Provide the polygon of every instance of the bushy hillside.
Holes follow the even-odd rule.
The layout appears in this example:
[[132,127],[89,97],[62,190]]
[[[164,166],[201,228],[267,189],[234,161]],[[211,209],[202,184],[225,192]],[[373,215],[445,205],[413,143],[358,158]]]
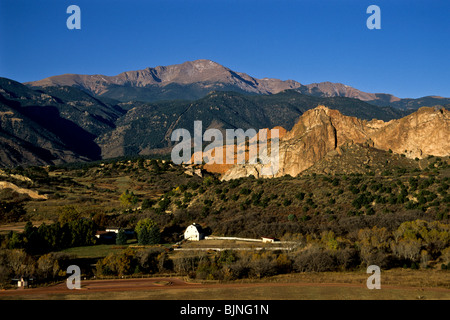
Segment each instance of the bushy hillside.
[[[42,269],[46,260],[59,271],[69,264],[80,263],[87,274],[101,277],[174,272],[200,279],[230,280],[244,278],[257,278],[293,272],[328,271],[344,271],[375,264],[384,269],[399,267],[446,270],[450,265],[450,230],[449,159],[431,157],[420,160],[393,161],[396,155],[386,153],[385,158],[390,160],[381,174],[374,171],[322,175],[314,172],[297,177],[288,176],[270,179],[243,178],[229,181],[222,181],[198,168],[177,166],[167,161],[141,158],[44,168],[40,167],[20,168],[0,172],[2,179],[47,196],[47,200],[33,200],[25,194],[6,189],[0,191],[0,265],[5,271],[0,278],[0,286],[16,274],[15,261],[22,261],[24,275],[35,275],[42,282],[62,279],[58,275]],[[135,228],[140,221],[149,221],[160,230],[160,242],[167,246],[181,240],[185,228],[194,222],[199,223],[207,234],[256,238],[267,236],[289,241],[296,246],[290,251],[226,252],[220,253],[179,255],[161,247],[142,248],[97,246],[94,236],[96,230],[103,230],[108,227]],[[87,245],[92,256],[83,260],[65,253],[51,251]],[[23,230],[7,229],[22,224]]]
[[[150,217],[159,223],[161,229],[177,226],[180,230],[193,222],[201,223],[217,235],[258,237],[263,235],[281,237],[291,234],[319,234],[324,230],[332,230],[339,235],[350,234],[364,226],[375,226],[393,228],[403,221],[419,218],[428,220],[448,219],[449,205],[449,174],[448,159],[431,158],[418,161],[401,159],[407,162],[394,161],[397,156],[386,153],[384,159],[391,159],[380,172],[369,169],[363,174],[360,169],[344,174],[316,174],[313,170],[298,177],[287,176],[273,179],[255,179],[251,177],[228,181],[220,181],[217,176],[158,160],[128,160],[86,165],[78,168],[74,166],[27,169],[17,169],[4,173],[3,178],[23,188],[28,188],[49,196],[47,201],[20,200],[26,210],[17,220],[31,220],[51,219],[57,221],[62,207],[70,206],[77,207],[83,217],[101,216],[105,225],[110,224],[125,228],[134,226],[140,217]],[[122,196],[126,191],[135,197],[134,201],[124,201]],[[30,177],[19,181],[13,174]],[[4,201],[12,203],[14,196],[8,196]]]
[[159,148],[166,148],[174,144],[170,140],[173,129],[184,128],[193,134],[193,125],[196,120],[202,121],[204,131],[210,127],[222,130],[241,128],[245,130],[252,128],[256,130],[281,126],[287,130],[291,129],[301,115],[306,111],[321,105],[325,105],[340,111],[345,115],[369,120],[374,119],[388,120],[400,118],[408,113],[390,108],[377,107],[355,99],[338,97],[326,98],[321,98],[304,95],[292,90],[288,90],[274,95],[245,95],[233,92],[212,92],[202,99],[190,102],[182,101],[170,101],[150,104],[136,103],[135,108],[131,103],[123,104],[125,108],[130,109],[127,114],[120,118],[116,123],[117,128],[97,138],[97,143],[101,146],[103,158],[107,158],[128,155],[157,153]]

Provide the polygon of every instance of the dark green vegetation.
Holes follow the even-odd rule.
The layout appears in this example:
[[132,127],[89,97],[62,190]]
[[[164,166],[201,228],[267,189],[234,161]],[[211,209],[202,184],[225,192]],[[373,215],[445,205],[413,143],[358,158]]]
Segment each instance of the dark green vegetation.
[[116,105],[103,102],[78,89],[69,87],[52,87],[40,90],[32,90],[17,82],[0,77],[0,122],[1,126],[0,135],[0,165],[5,166],[28,165],[39,165],[68,162],[101,159],[101,150],[94,140],[99,135],[115,128],[115,121],[126,112]]
[[[170,140],[171,133],[174,129],[181,128],[187,129],[193,134],[194,121],[201,120],[205,131],[209,126],[221,129],[232,129],[241,128],[245,130],[252,128],[257,130],[263,128],[272,128],[276,126],[281,126],[287,130],[291,129],[301,115],[306,111],[319,105],[325,105],[333,109],[339,110],[342,114],[370,120],[375,119],[388,120],[400,118],[408,114],[407,112],[387,107],[376,107],[356,99],[345,98],[341,97],[321,98],[301,94],[293,90],[289,90],[273,95],[248,95],[232,92],[212,92],[197,101],[171,101],[156,103],[139,103],[125,115],[116,122],[116,129],[98,138],[99,145],[103,146],[103,152],[107,155],[112,157],[138,154],[149,148],[154,149],[167,147],[173,144]],[[111,140],[120,141],[123,148],[123,154],[117,153],[117,144],[110,144]],[[127,109],[130,103],[119,105]]]
[[[116,275],[164,272],[175,272],[205,279],[233,279],[249,277],[262,277],[281,273],[336,270],[350,270],[375,263],[383,268],[435,268],[446,271],[450,266],[450,231],[449,158],[430,157],[419,161],[412,160],[409,166],[399,167],[396,162],[385,164],[384,171],[378,174],[373,172],[324,175],[312,173],[297,177],[286,176],[274,179],[244,178],[221,183],[215,176],[204,173],[202,177],[187,175],[183,167],[173,165],[168,161],[142,159],[44,168],[37,167],[9,169],[4,172],[11,183],[49,195],[47,200],[34,200],[5,188],[1,193],[1,224],[30,221],[21,232],[2,231],[0,270],[4,281],[19,274],[41,276],[48,280],[57,280],[64,265],[74,260],[85,266],[82,271],[88,275]],[[215,235],[250,237],[268,236],[296,242],[296,247],[292,251],[228,252],[209,254],[172,254],[162,247],[113,250],[94,260],[81,261],[76,256],[55,252],[64,248],[89,245],[95,250],[96,244],[93,232],[112,226],[139,231],[137,240],[143,244],[155,243],[172,244],[180,240],[184,229],[193,222],[200,223],[206,231]],[[13,174],[29,177],[33,181],[21,180]],[[92,270],[89,266],[96,262],[98,266]]]
[[450,105],[450,98],[445,98],[437,96],[427,96],[421,98],[413,99],[409,98],[401,99],[400,100],[387,103],[387,102],[380,100],[376,100],[368,101],[368,103],[375,105],[384,106],[388,105],[394,108],[404,109],[404,110],[408,109],[412,109],[416,110],[424,106],[431,106],[440,105],[444,106],[448,109]]
[[67,248],[81,246],[91,245],[95,243],[95,238],[96,226],[92,220],[84,219],[79,219],[61,223],[53,223],[48,225],[44,223],[38,227],[34,227],[31,222],[26,223],[23,233],[9,232],[5,238],[5,246],[10,249],[22,249],[31,254],[38,254],[47,253],[50,251],[58,251]]
[[204,130],[210,126],[221,129],[250,128],[257,129],[281,126],[289,130],[304,112],[321,104],[340,111],[345,115],[368,119],[375,118],[385,120],[395,119],[405,116],[408,112],[388,107],[379,107],[354,99],[339,97],[315,97],[301,94],[291,90],[272,95],[247,95],[235,92],[212,92],[196,101],[168,101],[149,103],[135,101],[121,102],[107,98],[97,98],[77,88],[64,86],[60,87],[31,88],[9,79],[0,78],[0,165],[12,167],[19,165],[49,165],[80,161],[88,161],[119,157],[168,153],[168,148],[174,143],[170,140],[172,131],[178,128],[184,128],[193,133],[194,120],[202,121]]
[[207,95],[210,92],[214,90],[240,92],[238,93],[248,94],[247,92],[232,85],[206,85],[194,83],[181,85],[182,84],[172,83],[161,88],[161,86],[153,85],[155,86],[150,85],[143,87],[121,86],[118,85],[110,87],[108,91],[101,95],[100,99],[109,98],[123,102],[136,101],[153,102],[175,100],[195,100],[200,99]]

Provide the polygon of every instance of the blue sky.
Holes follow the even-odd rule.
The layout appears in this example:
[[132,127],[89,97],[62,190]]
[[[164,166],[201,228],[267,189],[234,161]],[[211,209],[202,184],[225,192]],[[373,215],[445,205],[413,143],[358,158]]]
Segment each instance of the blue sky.
[[[36,80],[59,74],[70,73],[115,75],[125,71],[179,63],[189,60],[210,59],[232,69],[259,78],[267,77],[283,79],[293,79],[303,84],[326,81],[345,83],[363,91],[390,93],[402,98],[432,95],[450,96],[450,1],[446,0],[264,0],[11,0],[0,0],[0,76],[23,82]],[[370,30],[366,27],[367,7],[373,3],[381,8],[381,30]],[[81,30],[67,30],[67,7],[74,4],[81,8]]]

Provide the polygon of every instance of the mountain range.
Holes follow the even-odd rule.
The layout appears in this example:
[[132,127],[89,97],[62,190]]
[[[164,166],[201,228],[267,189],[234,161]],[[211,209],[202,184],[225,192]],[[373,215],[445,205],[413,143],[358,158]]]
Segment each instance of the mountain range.
[[168,153],[173,145],[171,134],[176,128],[184,128],[193,133],[193,120],[202,120],[204,131],[208,128],[229,129],[258,129],[280,126],[287,130],[293,129],[297,119],[309,110],[321,105],[337,110],[343,115],[365,120],[379,119],[386,122],[407,116],[423,105],[435,105],[450,106],[450,99],[438,97],[426,97],[419,99],[400,99],[392,95],[366,93],[342,84],[326,82],[304,85],[293,80],[257,79],[241,72],[236,72],[209,60],[196,60],[177,65],[149,68],[142,70],[125,72],[115,76],[65,74],[23,84],[10,79],[0,78],[0,166],[41,165],[80,161],[89,161],[123,156],[161,154]]
[[115,128],[115,121],[126,112],[119,107],[107,104],[78,89],[70,87],[49,87],[44,90],[32,90],[22,84],[6,78],[0,78],[0,166],[6,166],[55,164],[59,163],[100,159],[101,149],[93,140],[99,135]]
[[354,98],[380,106],[391,106],[403,109],[407,108],[416,109],[422,106],[429,106],[438,104],[445,105],[450,104],[450,99],[437,96],[432,96],[415,99],[401,99],[391,94],[385,93],[367,93],[341,83],[323,82],[304,85],[294,80],[282,80],[270,78],[257,79],[245,73],[237,72],[210,60],[202,59],[169,66],[160,66],[134,71],[127,71],[115,76],[67,74],[49,77],[41,80],[25,83],[31,87],[69,86],[79,88],[95,96],[115,99],[123,102],[132,100],[150,102],[162,100],[169,100],[182,99],[195,100],[203,97],[211,91],[230,91],[251,94],[274,94],[290,89],[295,90],[303,94],[319,97],[341,97]]

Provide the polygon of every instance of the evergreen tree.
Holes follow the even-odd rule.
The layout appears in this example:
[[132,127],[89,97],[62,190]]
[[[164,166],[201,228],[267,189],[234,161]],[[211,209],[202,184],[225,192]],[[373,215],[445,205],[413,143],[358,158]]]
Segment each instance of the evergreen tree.
[[154,244],[158,244],[160,241],[160,231],[158,226],[154,221],[149,218],[145,219],[139,220],[135,229],[135,231],[137,235],[138,243],[142,245]]
[[122,229],[120,229],[117,236],[116,240],[116,244],[119,245],[126,245],[127,243],[127,237],[125,231]]

